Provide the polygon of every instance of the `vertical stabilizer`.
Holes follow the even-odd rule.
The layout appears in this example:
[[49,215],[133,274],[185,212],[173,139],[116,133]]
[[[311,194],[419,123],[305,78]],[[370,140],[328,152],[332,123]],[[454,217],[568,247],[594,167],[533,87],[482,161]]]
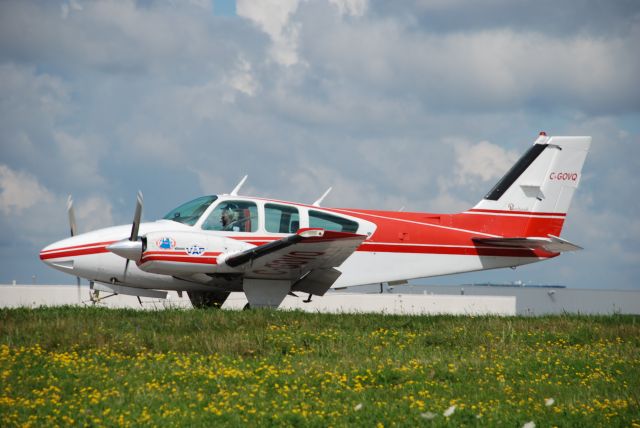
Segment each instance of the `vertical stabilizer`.
[[[544,216],[563,220],[569,208],[573,195],[579,184],[582,174],[582,168],[591,143],[591,137],[581,136],[557,137],[549,137],[542,132],[534,144],[471,211],[484,211],[539,218]],[[545,230],[539,227],[538,221],[534,231],[530,226],[521,232],[526,236],[543,233],[559,233],[559,230]]]

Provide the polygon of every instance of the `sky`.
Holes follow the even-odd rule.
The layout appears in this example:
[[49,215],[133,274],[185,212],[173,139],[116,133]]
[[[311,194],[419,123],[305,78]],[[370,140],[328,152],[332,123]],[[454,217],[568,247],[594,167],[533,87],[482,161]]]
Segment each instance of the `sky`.
[[543,130],[550,135],[591,135],[594,141],[561,236],[586,249],[530,266],[422,280],[417,283],[446,284],[520,281],[533,284],[559,284],[574,288],[640,289],[640,2],[633,0],[556,2],[547,0],[408,0],[400,2],[365,0],[116,0],[2,0],[0,8],[0,283],[74,283],[75,279],[46,267],[37,257],[41,248],[68,235],[66,197],[73,194],[79,231],[131,222],[138,188],[145,194],[143,220],[156,220],[181,203],[201,195],[230,192],[243,175],[250,175],[241,193],[309,203],[333,186],[323,206],[455,213],[475,205]]

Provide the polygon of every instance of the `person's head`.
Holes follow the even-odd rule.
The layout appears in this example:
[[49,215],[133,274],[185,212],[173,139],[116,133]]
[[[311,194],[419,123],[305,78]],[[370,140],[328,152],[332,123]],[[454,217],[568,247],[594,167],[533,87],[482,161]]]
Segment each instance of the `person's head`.
[[228,204],[223,208],[221,216],[221,222],[223,226],[226,226],[230,224],[234,221],[237,220],[237,207],[233,204]]

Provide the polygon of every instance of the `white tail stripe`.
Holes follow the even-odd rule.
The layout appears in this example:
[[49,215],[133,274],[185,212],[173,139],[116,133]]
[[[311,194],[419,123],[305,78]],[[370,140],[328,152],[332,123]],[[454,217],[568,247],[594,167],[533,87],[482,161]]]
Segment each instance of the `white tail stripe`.
[[554,219],[560,219],[564,220],[566,216],[564,214],[560,214],[556,216],[554,215],[536,215],[536,213],[524,214],[517,213],[499,212],[501,213],[495,212],[469,211],[466,211],[462,213],[465,214],[483,215],[494,216],[519,217],[531,218]]

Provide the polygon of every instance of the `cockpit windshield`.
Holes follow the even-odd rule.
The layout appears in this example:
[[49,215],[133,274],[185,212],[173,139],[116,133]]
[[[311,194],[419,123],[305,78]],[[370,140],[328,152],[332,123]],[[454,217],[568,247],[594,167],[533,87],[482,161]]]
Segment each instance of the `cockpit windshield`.
[[171,211],[162,218],[164,219],[171,220],[188,225],[193,226],[210,205],[218,198],[214,195],[203,196],[183,204]]

